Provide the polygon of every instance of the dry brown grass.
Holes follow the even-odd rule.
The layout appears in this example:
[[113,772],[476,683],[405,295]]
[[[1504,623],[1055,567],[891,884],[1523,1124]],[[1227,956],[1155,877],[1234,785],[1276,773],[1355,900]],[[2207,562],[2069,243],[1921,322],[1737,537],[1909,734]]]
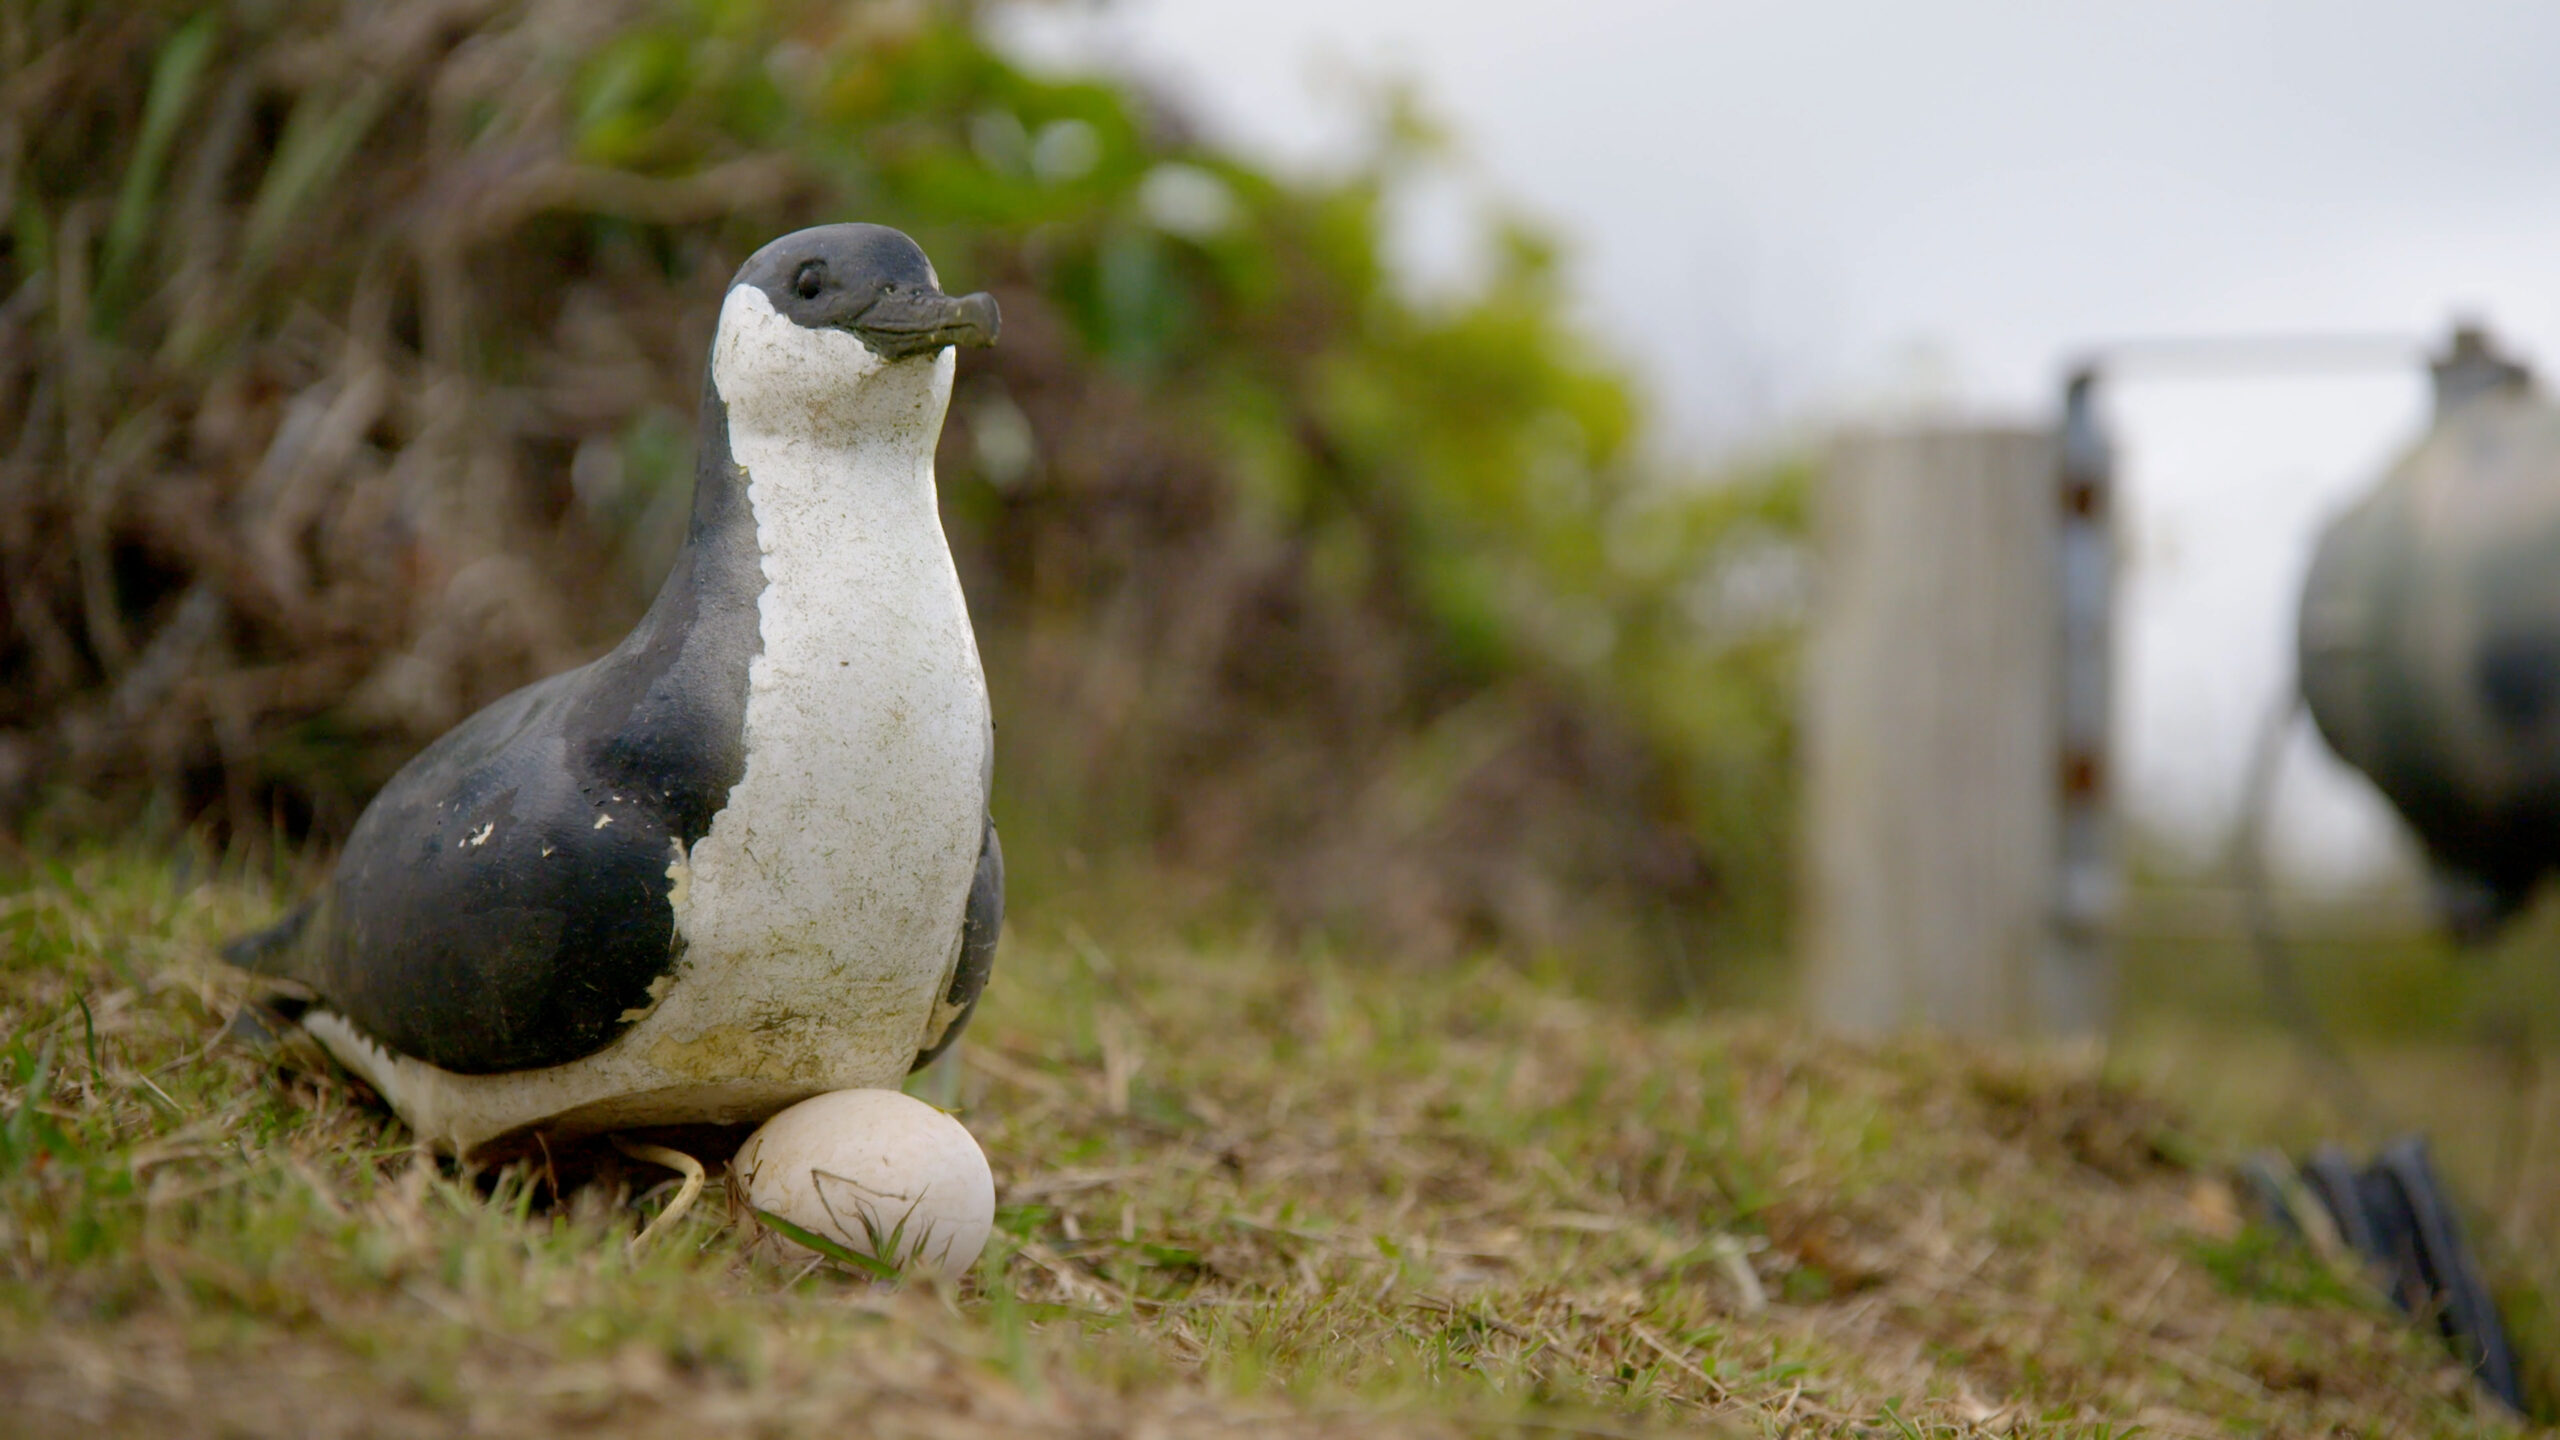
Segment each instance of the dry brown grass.
[[1367,956],[1282,953],[1251,942],[1098,942],[1065,923],[1013,939],[958,1078],[959,1099],[999,1171],[1000,1234],[976,1273],[954,1291],[882,1290],[832,1273],[797,1273],[751,1253],[715,1205],[679,1220],[673,1242],[634,1258],[624,1242],[667,1193],[657,1172],[606,1165],[557,1202],[541,1166],[457,1176],[410,1154],[402,1130],[344,1083],[205,1048],[242,982],[210,963],[209,943],[262,911],[264,888],[113,854],[37,871],[0,895],[0,1020],[12,1036],[0,1066],[0,1393],[32,1433],[337,1435],[629,1433],[1033,1435],[1660,1433],[1671,1429],[1819,1435],[2469,1435],[2506,1429],[2439,1353],[2341,1280],[2246,1227],[2174,1110],[2075,1061],[2002,1059],[1932,1042],[1864,1049],[1765,1024],[1640,1015],[1578,997],[1566,979],[1495,966],[1419,973]]

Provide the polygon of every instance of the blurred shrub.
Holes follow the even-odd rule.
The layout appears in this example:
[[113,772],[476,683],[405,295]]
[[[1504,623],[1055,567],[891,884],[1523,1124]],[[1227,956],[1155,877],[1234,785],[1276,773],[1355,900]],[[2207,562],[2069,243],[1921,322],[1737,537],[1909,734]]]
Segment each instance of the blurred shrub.
[[1784,470],[1705,486],[1643,463],[1632,394],[1567,325],[1550,255],[1522,232],[1479,295],[1425,306],[1399,292],[1380,257],[1380,206],[1402,154],[1335,183],[1284,183],[1198,141],[1124,85],[1035,77],[987,48],[965,8],[646,0],[239,0],[211,6],[59,0],[8,8],[0,40],[0,790],[71,825],[156,816],[240,836],[335,836],[398,761],[477,704],[607,646],[636,615],[681,536],[699,367],[725,278],[765,238],[808,222],[865,217],[914,233],[952,286],[996,290],[1005,342],[965,359],[941,458],[945,510],[998,692],[1003,817],[1032,892],[1070,856],[1143,850],[1178,872],[1217,877],[1299,924],[1355,927],[1413,947],[1556,942],[1606,922],[1679,942],[1763,936],[1783,908],[1798,477]]

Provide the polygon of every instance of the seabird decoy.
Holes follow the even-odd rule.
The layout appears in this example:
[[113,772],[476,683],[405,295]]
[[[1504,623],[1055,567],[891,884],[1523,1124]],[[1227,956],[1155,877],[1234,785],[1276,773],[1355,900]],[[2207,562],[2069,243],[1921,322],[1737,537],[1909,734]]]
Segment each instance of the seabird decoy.
[[975,639],[938,513],[933,459],[960,346],[992,343],[999,319],[991,296],[946,297],[922,250],[895,229],[842,223],[787,234],[750,257],[726,293],[708,365],[690,531],[662,590],[632,633],[604,657],[501,698],[422,750],[367,806],[319,896],[273,928],[228,947],[231,962],[308,990],[300,1024],[435,1147],[469,1156],[533,1134],[580,1135],[651,1125],[754,1122],[815,1093],[896,1084],[956,1039],[987,980],[1002,916],[1003,863],[991,817],[992,719]]

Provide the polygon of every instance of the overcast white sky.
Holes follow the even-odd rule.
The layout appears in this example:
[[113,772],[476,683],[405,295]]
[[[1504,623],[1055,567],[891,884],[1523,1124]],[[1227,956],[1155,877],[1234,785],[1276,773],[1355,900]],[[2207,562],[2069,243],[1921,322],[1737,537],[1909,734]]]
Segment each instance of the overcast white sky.
[[[1707,454],[1850,415],[1921,405],[2012,416],[2047,407],[2064,356],[2120,336],[2384,330],[2434,338],[2455,312],[2477,315],[2525,353],[2560,360],[2560,7],[2523,0],[2156,0],[2140,5],[1839,0],[1291,0],[1118,0],[1023,6],[1008,27],[1027,57],[1141,73],[1219,136],[1292,167],[1338,164],[1358,137],[1356,96],[1382,78],[1409,79],[1459,141],[1457,171],[1411,205],[1399,245],[1418,284],[1464,283],[1477,209],[1494,202],[1536,215],[1567,242],[1587,317],[1648,381],[1671,444]],[[2292,599],[2318,520],[2361,489],[2424,420],[2419,375],[2355,379],[2129,382],[2114,392],[2130,502],[2121,729],[2129,803],[2149,824],[2200,846],[2219,842],[2257,718],[2288,672]],[[2382,863],[2391,846],[2378,803],[2306,746],[2291,771],[2279,841],[2300,873],[2346,876]]]

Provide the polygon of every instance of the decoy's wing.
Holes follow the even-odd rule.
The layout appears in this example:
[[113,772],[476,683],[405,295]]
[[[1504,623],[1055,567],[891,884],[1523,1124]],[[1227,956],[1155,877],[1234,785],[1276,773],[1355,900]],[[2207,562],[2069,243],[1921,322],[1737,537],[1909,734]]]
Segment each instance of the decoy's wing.
[[919,1070],[944,1054],[965,1030],[990,977],[1002,924],[1004,908],[1004,862],[997,831],[990,815],[983,830],[982,847],[963,917],[958,957],[951,984],[937,1006],[937,1014],[949,1014],[938,1037],[919,1053],[913,1068]]
[[1004,859],[991,811],[994,762],[994,721],[990,714],[985,730],[982,753],[982,797],[989,808],[984,824],[981,849],[966,902],[951,984],[935,1006],[938,1033],[930,1032],[912,1068],[920,1070],[948,1051],[965,1029],[990,978],[1004,915]]
[[651,987],[676,960],[668,867],[679,838],[661,798],[596,773],[591,743],[575,732],[585,671],[577,669],[520,690],[475,715],[417,756],[379,793],[353,829],[329,886],[298,936],[257,968],[306,983],[324,1003],[390,1049],[457,1073],[492,1073],[557,1065],[600,1050],[652,1004]]

